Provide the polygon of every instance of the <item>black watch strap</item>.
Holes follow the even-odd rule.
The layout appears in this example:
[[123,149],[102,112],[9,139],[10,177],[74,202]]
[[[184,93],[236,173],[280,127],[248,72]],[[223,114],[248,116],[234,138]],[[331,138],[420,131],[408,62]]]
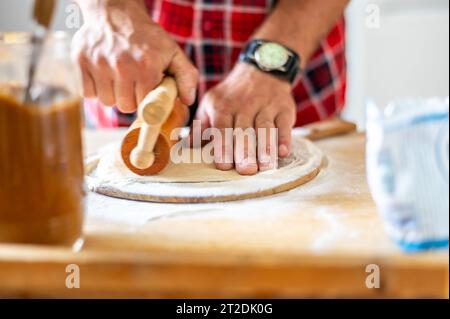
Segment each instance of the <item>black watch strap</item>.
[[273,41],[259,40],[253,40],[247,44],[240,56],[240,61],[250,64],[256,67],[262,71],[273,75],[286,80],[293,84],[296,80],[300,72],[300,56],[296,52],[285,46],[280,44],[283,47],[290,53],[290,57],[287,63],[283,68],[287,71],[277,70],[267,70],[260,67],[255,58],[255,53],[260,46],[266,43],[274,42]]

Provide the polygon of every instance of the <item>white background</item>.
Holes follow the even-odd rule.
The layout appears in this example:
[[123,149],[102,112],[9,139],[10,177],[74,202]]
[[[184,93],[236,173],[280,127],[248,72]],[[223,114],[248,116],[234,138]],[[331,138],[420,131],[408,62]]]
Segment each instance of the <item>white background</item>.
[[[363,127],[365,120],[365,102],[369,97],[382,104],[393,98],[408,96],[449,96],[449,0],[353,0],[347,12],[349,81],[348,104],[344,113],[345,117],[356,121]],[[32,30],[33,25],[29,18],[32,0],[0,0],[0,31]],[[67,15],[65,11],[71,0],[60,0],[54,28],[60,30],[67,30],[65,20]],[[380,7],[380,28],[370,28],[366,25],[369,14],[366,10],[371,3]],[[325,7],[328,0],[316,0],[323,1]]]

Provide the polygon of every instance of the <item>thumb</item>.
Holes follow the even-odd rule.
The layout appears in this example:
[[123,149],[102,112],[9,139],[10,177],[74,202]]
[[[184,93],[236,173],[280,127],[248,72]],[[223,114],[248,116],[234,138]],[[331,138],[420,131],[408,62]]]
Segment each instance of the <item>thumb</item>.
[[187,105],[191,105],[195,103],[197,93],[197,89],[199,78],[198,72],[197,70],[188,59],[181,50],[176,53],[168,69],[168,73],[174,76],[176,81],[180,99],[183,103]]

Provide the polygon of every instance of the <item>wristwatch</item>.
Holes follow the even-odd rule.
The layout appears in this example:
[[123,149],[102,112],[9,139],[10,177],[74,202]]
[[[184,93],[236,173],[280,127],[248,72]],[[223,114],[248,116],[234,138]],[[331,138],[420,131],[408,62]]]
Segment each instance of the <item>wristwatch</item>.
[[245,62],[254,66],[260,70],[286,80],[293,84],[296,80],[300,72],[300,56],[294,51],[281,44],[275,42],[263,40],[252,40],[246,47],[240,56],[240,61]]

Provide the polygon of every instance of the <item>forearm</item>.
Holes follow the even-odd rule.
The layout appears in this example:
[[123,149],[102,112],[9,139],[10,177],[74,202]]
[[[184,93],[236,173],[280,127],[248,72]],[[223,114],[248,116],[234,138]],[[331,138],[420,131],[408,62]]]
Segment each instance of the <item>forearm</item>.
[[279,0],[277,5],[272,13],[259,29],[253,36],[253,38],[270,40],[278,42],[287,46],[299,53],[302,59],[302,68],[307,63],[312,55],[317,49],[322,39],[327,36],[332,27],[342,15],[349,0],[330,0],[326,1],[310,0]]

